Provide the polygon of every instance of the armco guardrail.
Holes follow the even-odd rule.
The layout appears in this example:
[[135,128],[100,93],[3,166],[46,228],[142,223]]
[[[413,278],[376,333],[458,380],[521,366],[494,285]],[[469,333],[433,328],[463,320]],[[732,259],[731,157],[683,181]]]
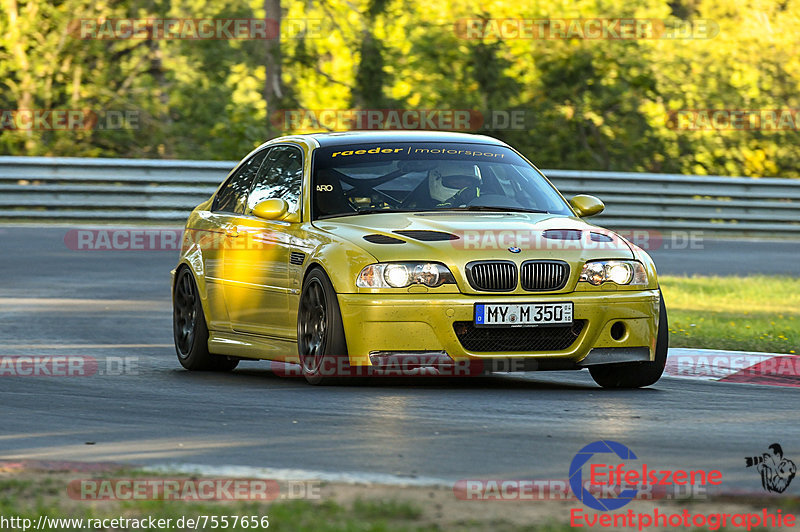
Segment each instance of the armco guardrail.
[[[63,158],[16,157],[0,157],[0,219],[24,219],[70,221],[86,220],[131,222],[139,220],[182,222],[194,206],[209,197],[235,163],[210,161]],[[606,212],[593,219],[603,226],[620,229],[696,230],[745,234],[800,236],[800,179],[755,178],[554,170],[544,170],[550,178],[567,197],[580,193],[597,195],[607,204]]]

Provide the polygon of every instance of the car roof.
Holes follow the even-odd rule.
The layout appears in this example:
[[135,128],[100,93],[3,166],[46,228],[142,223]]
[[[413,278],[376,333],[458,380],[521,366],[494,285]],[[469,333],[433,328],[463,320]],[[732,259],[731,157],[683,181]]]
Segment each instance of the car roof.
[[298,136],[310,137],[317,141],[320,147],[334,146],[375,142],[385,143],[392,142],[449,142],[468,143],[501,146],[507,146],[503,141],[487,136],[462,133],[434,131],[347,131],[349,132],[315,133]]

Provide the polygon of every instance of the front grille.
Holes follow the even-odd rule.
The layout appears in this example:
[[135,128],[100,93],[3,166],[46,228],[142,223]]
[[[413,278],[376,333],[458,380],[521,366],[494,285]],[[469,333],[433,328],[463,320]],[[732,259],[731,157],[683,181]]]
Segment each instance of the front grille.
[[466,269],[467,277],[470,284],[474,289],[484,291],[513,291],[517,285],[517,269],[515,263],[508,261],[489,261],[487,262],[474,262],[467,264]]
[[571,327],[555,327],[551,326],[529,327],[475,327],[473,323],[468,321],[459,321],[454,323],[454,331],[464,349],[471,352],[554,352],[566,350],[571,347],[580,334],[585,324],[585,320],[576,320]]
[[565,262],[559,261],[527,261],[522,264],[520,274],[522,289],[529,291],[542,291],[559,290],[565,286],[569,276],[569,267]]

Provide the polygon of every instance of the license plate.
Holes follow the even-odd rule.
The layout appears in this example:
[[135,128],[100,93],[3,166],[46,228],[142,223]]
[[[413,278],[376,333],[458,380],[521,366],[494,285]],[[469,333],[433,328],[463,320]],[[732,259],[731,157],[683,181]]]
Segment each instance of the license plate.
[[570,301],[561,303],[531,303],[509,304],[494,304],[488,303],[475,305],[474,326],[513,326],[561,325],[568,326],[572,324],[573,318],[573,305]]

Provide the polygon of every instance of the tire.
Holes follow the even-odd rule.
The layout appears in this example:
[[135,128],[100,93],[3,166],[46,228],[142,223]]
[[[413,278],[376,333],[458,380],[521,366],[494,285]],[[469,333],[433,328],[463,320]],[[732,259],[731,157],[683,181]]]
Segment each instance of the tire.
[[353,382],[347,376],[350,370],[348,353],[341,314],[336,293],[328,277],[320,267],[314,267],[307,276],[303,284],[298,311],[297,334],[298,351],[303,375],[309,384],[318,385],[342,384]]
[[638,388],[652,385],[658,381],[662,375],[666,364],[669,340],[668,321],[664,300],[659,288],[660,302],[658,329],[657,334],[655,360],[648,362],[640,362],[604,365],[591,367],[589,368],[591,376],[596,383],[604,388]]
[[173,293],[173,329],[174,341],[179,362],[186,370],[201,371],[232,371],[238,364],[239,358],[211,354],[208,350],[208,330],[197,286],[190,269],[182,266],[176,274],[176,280]]

